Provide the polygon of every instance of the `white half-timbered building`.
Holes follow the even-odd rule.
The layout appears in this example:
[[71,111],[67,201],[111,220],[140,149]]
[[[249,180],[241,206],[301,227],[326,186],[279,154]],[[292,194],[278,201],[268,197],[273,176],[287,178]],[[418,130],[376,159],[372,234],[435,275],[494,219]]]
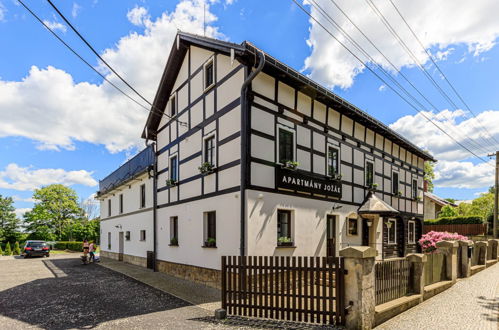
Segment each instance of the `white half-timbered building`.
[[416,243],[422,232],[423,210],[422,196],[424,162],[434,158],[371,116],[247,42],[236,44],[179,32],[172,49],[154,101],[154,109],[164,109],[164,114],[151,111],[142,137],[156,145],[156,204],[153,208],[155,239],[153,246],[157,269],[179,276],[217,285],[222,255],[283,255],[314,256],[337,255],[340,249],[352,245],[368,245],[377,248],[379,258],[397,257],[418,250]]

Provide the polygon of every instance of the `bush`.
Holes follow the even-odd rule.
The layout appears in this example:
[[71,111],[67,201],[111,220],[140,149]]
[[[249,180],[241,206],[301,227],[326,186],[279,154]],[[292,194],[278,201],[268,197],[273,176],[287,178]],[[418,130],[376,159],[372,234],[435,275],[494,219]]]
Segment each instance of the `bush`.
[[458,224],[483,224],[484,222],[483,218],[480,216],[458,216],[454,217],[444,217],[436,219],[425,220],[424,223],[426,225],[437,225]]
[[59,241],[54,244],[54,249],[61,250],[65,250],[78,251],[78,252],[83,250],[83,244],[82,242],[74,241]]
[[12,252],[11,247],[9,242],[8,241],[5,247],[5,250],[3,254],[4,256],[8,256],[12,255]]
[[16,241],[14,246],[13,253],[15,255],[19,255],[21,254],[20,245],[19,247],[19,242]]
[[0,256],[3,255],[3,252],[1,244],[0,245]]
[[422,248],[423,253],[431,253],[436,250],[436,243],[440,241],[447,240],[468,240],[467,236],[463,236],[456,233],[440,232],[431,231],[430,233],[424,234],[418,242]]

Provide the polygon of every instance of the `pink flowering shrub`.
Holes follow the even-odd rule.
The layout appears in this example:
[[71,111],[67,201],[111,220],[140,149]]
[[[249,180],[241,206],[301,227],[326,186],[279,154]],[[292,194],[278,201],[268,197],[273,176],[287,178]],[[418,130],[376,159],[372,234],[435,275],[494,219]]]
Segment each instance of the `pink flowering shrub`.
[[469,239],[465,236],[455,233],[443,232],[439,232],[431,231],[430,233],[424,234],[418,242],[422,248],[423,253],[431,253],[436,250],[436,243],[440,241],[449,240],[467,240]]

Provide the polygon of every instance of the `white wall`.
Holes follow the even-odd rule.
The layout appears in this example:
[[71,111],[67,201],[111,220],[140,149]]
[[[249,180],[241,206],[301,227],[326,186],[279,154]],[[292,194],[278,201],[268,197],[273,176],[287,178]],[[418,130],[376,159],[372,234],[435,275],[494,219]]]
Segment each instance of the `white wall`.
[[[356,206],[338,203],[334,205],[341,205],[342,209],[331,210],[334,201],[324,201],[301,197],[251,190],[247,190],[247,254],[252,255],[265,255],[326,256],[326,214],[338,215],[336,224],[337,242],[336,250],[352,245],[359,246],[362,242],[362,227],[359,219],[359,233],[355,236],[347,236],[346,217],[357,210]],[[293,210],[293,216],[292,234],[296,248],[289,248],[277,247],[277,209]]]
[[[220,269],[221,255],[239,255],[240,239],[240,205],[239,192],[236,192],[177,205],[162,208],[157,210],[157,221],[158,259],[166,261],[215,269]],[[216,232],[217,248],[204,248],[204,225],[203,212],[216,211]],[[178,246],[170,246],[170,219],[173,215],[178,217]]]

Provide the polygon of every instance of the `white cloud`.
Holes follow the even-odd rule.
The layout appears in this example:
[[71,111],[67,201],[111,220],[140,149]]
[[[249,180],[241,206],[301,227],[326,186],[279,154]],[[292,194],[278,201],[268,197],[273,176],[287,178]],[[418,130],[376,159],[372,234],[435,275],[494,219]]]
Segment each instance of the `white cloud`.
[[71,13],[73,18],[76,18],[78,15],[82,7],[75,2],[74,2],[72,7],[72,11]]
[[[105,145],[109,151],[116,152],[143,145],[140,135],[148,113],[112,88],[108,83],[94,84],[86,82],[75,82],[71,74],[51,66],[44,68],[33,66],[22,81],[0,81],[0,112],[2,116],[0,123],[0,137],[13,136],[21,136],[37,141],[40,149],[74,149],[74,141],[81,141]],[[143,34],[132,32],[118,41],[114,47],[103,51],[102,56],[140,92],[149,100],[153,99],[172,44],[178,29],[199,34],[203,33],[204,0],[182,0],[171,13],[166,12],[153,21],[147,16],[141,20],[146,29]],[[223,37],[212,23],[218,19],[209,11],[211,2],[206,2],[207,36]],[[110,80],[122,86],[113,75],[107,75]]]
[[[450,45],[467,45],[469,53],[477,56],[493,47],[499,34],[499,21],[496,14],[499,10],[499,1],[489,0],[480,0],[474,1],[460,0],[450,1],[431,0],[427,1],[396,1],[397,6],[426,48],[438,49],[440,56],[450,53]],[[354,77],[364,70],[363,66],[316,23],[311,20],[311,25],[308,43],[313,52],[305,61],[305,68],[310,70],[312,78],[330,87],[349,88],[353,83]],[[388,31],[370,7],[363,1],[336,0],[339,5],[360,28],[395,65],[397,68],[414,66],[414,62]],[[416,40],[388,1],[375,1],[376,5],[422,64],[426,63],[429,59]],[[393,70],[386,61],[339,11],[329,0],[318,0],[318,2],[339,25],[368,52],[373,55],[374,60],[386,69]],[[326,20],[316,9],[312,9],[312,14],[336,36],[364,60],[364,56],[360,54]]]
[[55,31],[59,30],[64,33],[67,31],[67,27],[61,23],[54,21],[43,20],[44,24],[48,26],[51,30]]
[[27,198],[23,198],[15,195],[16,196],[12,196],[12,199],[16,202],[27,202],[34,203],[36,200],[31,197]]
[[495,172],[494,162],[474,164],[470,162],[447,161],[437,162],[435,169],[435,177],[434,184],[439,187],[470,188],[479,188],[493,185]]
[[140,7],[136,6],[134,8],[127,13],[127,19],[133,24],[137,26],[139,26],[143,25],[145,21],[150,19],[150,15],[149,17],[148,12],[144,7]]
[[6,9],[2,3],[1,1],[0,4],[0,22],[4,21],[5,19],[5,14],[7,10]]
[[[435,185],[441,187],[474,188],[490,186],[493,182],[494,176],[494,167],[480,161],[477,165],[466,160],[473,156],[429,122],[420,114],[404,116],[389,126],[415,144],[428,151],[438,159],[435,169],[436,178]],[[499,145],[495,145],[491,136],[499,141],[499,111],[485,111],[469,119],[466,112],[461,110],[451,111],[445,110],[438,113],[426,112],[424,113],[447,132],[485,160],[487,152],[498,149]],[[479,148],[475,144],[482,146],[486,145],[485,140],[490,143],[487,147]]]
[[386,85],[380,85],[378,89],[381,93],[382,92],[386,90]]
[[25,213],[30,211],[33,209],[29,208],[18,208],[14,211],[17,217],[17,218],[22,219]]
[[97,185],[97,181],[92,178],[92,173],[85,170],[71,171],[67,171],[63,169],[34,169],[31,167],[21,167],[14,163],[12,163],[7,165],[4,171],[0,171],[0,188],[17,190],[22,191],[30,191],[51,184],[63,184],[69,186],[79,184],[92,187]]

